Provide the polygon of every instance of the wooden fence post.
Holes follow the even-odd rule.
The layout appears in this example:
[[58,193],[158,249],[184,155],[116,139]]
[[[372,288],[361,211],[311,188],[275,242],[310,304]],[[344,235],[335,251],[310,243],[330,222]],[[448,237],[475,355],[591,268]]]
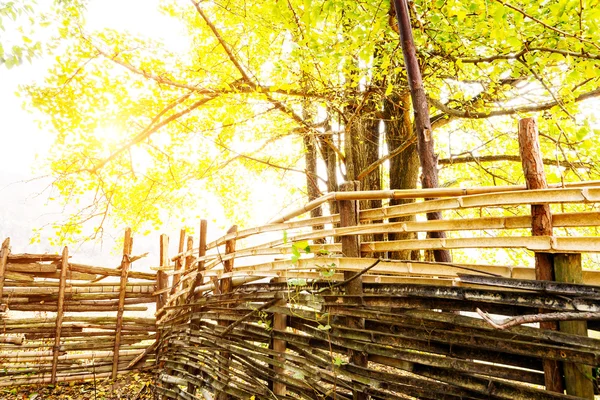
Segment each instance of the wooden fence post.
[[[567,394],[588,399],[594,399],[594,384],[592,376],[592,367],[581,364],[576,364],[564,361],[563,366]],[[581,254],[554,254],[554,270],[557,281],[562,282],[580,284],[584,283],[583,278],[581,260]],[[559,321],[560,331],[583,336],[588,336],[587,325],[587,321]]]
[[[175,273],[173,274],[172,285],[170,292],[170,295],[174,295],[177,291],[180,280],[181,273],[180,271],[183,265],[183,257],[179,256],[175,262],[174,269]],[[183,252],[185,243],[186,235],[186,230],[181,228],[180,232],[179,245],[178,250],[178,254],[181,254]]]
[[196,269],[196,276],[194,280],[190,285],[188,293],[186,303],[196,296],[194,296],[194,292],[195,288],[203,282],[203,276],[202,272],[204,268],[205,262],[204,260],[200,260],[206,255],[207,229],[207,220],[200,220],[199,246],[198,255],[199,260]]
[[68,268],[68,248],[65,246],[62,253],[62,259],[60,279],[59,288],[57,310],[55,334],[55,343],[53,347],[53,359],[51,377],[51,383],[56,384],[56,378],[58,362],[58,358],[60,349],[60,342],[62,326],[64,314],[64,301]]
[[[160,236],[160,263],[159,265],[161,269],[157,272],[157,291],[162,291],[168,288],[168,277],[166,273],[161,268],[168,266],[169,262],[168,257],[168,248],[169,238],[165,233]],[[157,297],[157,306],[156,313],[157,319],[163,308],[165,306],[168,295],[168,291],[163,293],[160,293]]]
[[[287,315],[278,313],[273,313],[273,330],[285,332],[287,328]],[[273,381],[272,388],[273,393],[277,396],[287,396],[287,388],[285,383]],[[277,339],[272,339],[271,348],[275,351],[284,354],[287,348],[287,343],[285,340]],[[285,368],[273,366],[273,370],[276,374],[280,375],[285,373]],[[275,302],[275,306],[286,306],[288,300],[284,298]],[[277,355],[276,360],[282,363],[285,363],[285,357]],[[276,278],[275,282],[286,282],[285,278]]]
[[[198,256],[199,259],[196,268],[196,276],[194,280],[189,283],[189,291],[187,295],[187,299],[185,300],[186,304],[195,299],[194,291],[197,286],[203,282],[203,276],[202,272],[205,264],[204,260],[199,260],[206,255],[207,229],[207,220],[202,219],[200,222],[199,243]],[[189,382],[188,381],[187,392],[195,396],[196,387],[193,383]],[[189,366],[188,371],[191,375],[195,376],[202,373],[199,369]],[[195,310],[194,305],[191,308],[190,320],[193,319],[193,314]],[[193,247],[193,240],[188,242],[188,251]],[[188,261],[187,268],[191,268],[191,262]]]
[[[232,280],[231,276],[226,278],[221,278],[220,287],[220,294],[227,294],[231,292],[233,288],[232,284]],[[225,254],[228,255],[235,252],[236,242],[236,238],[226,241],[225,248]],[[234,258],[223,261],[224,268],[223,272],[224,274],[233,272]],[[222,372],[228,376],[230,354],[227,352],[222,352],[222,357],[226,359]],[[226,400],[231,397],[225,392],[219,392],[215,400]],[[233,225],[227,232],[227,234],[236,233],[238,229],[237,225]],[[228,321],[219,320],[217,325],[226,327],[230,324]],[[227,385],[228,381],[223,384]],[[230,380],[229,376],[226,380]]]
[[[192,237],[191,235],[187,237],[187,242],[186,251],[188,254],[185,260],[185,273],[188,273],[191,269],[192,265],[194,261],[194,257],[192,253],[194,241],[193,236]],[[189,287],[190,283],[188,280],[187,282],[184,286]]]
[[0,252],[0,305],[2,302],[5,275],[7,262],[10,251],[10,238],[6,238],[2,244]]
[[119,354],[123,322],[124,306],[126,294],[126,287],[128,279],[128,274],[131,263],[132,246],[133,242],[131,228],[126,228],[124,236],[123,253],[121,265],[121,270],[119,300],[116,322],[116,332],[113,355],[112,378],[113,380],[117,377],[119,358]]
[[[340,218],[340,226],[343,227],[355,226],[359,224],[359,205],[358,201],[352,201],[344,200],[339,202]],[[342,237],[341,241],[342,245],[342,252],[344,257],[361,257],[360,246],[360,235],[349,235]],[[363,292],[362,281],[360,277],[349,282],[345,286],[345,291],[347,295],[356,296],[362,296]],[[349,355],[350,362],[360,367],[368,367],[368,359],[366,355],[361,352],[350,350]],[[346,321],[348,327],[355,329],[364,329],[364,318],[348,317]],[[353,181],[340,184],[340,191],[356,191],[360,190],[359,182]],[[353,393],[353,400],[365,400],[369,397],[364,393],[355,390]],[[344,279],[349,280],[356,274],[350,271],[344,271]]]
[[[547,189],[547,185],[541,153],[536,122],[534,118],[526,118],[519,121],[518,137],[520,154],[527,188],[531,190],[540,189]],[[531,208],[532,224],[532,236],[552,236],[552,219],[549,204],[532,204]],[[563,393],[564,387],[560,365],[558,361],[545,359],[543,362],[546,390]],[[535,269],[536,279],[550,281],[554,280],[552,253],[535,252]],[[544,329],[557,330],[558,326],[556,322],[540,322],[540,328]]]

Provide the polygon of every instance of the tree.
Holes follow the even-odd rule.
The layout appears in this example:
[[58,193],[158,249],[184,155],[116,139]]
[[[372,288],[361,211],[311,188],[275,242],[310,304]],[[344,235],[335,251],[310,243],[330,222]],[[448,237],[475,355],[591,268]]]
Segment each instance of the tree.
[[[412,124],[406,100],[407,87],[389,2],[357,2],[353,0],[293,1],[259,1],[241,4],[164,2],[162,11],[181,22],[187,33],[185,51],[171,50],[168,45],[114,31],[87,32],[84,26],[70,26],[68,48],[49,73],[45,84],[26,88],[32,106],[45,112],[58,138],[48,157],[56,178],[55,188],[65,201],[84,204],[60,230],[61,235],[77,234],[82,221],[94,220],[96,232],[85,232],[86,237],[98,233],[108,214],[119,224],[126,223],[141,228],[146,220],[158,225],[165,211],[191,206],[202,191],[232,202],[239,213],[253,176],[280,180],[290,193],[301,181],[280,177],[307,176],[312,198],[320,190],[332,190],[338,177],[362,180],[364,189],[379,189],[386,181],[391,188],[416,187],[417,172]],[[591,162],[598,156],[593,119],[580,119],[579,104],[599,96],[600,47],[596,1],[553,0],[542,8],[524,1],[443,0],[411,3],[415,40],[431,108],[433,132],[441,158],[442,181],[490,184],[519,181],[514,117],[537,112],[544,137],[543,151],[556,165],[548,175],[557,179],[581,179],[598,176]],[[323,168],[313,160],[319,154]]]
[[21,64],[25,61],[31,63],[35,57],[39,57],[46,50],[44,46],[57,42],[48,39],[54,37],[55,40],[59,35],[59,31],[79,19],[79,15],[83,10],[83,3],[79,0],[58,0],[39,5],[33,0],[0,1],[0,31],[2,35],[0,42],[0,64],[10,69]]

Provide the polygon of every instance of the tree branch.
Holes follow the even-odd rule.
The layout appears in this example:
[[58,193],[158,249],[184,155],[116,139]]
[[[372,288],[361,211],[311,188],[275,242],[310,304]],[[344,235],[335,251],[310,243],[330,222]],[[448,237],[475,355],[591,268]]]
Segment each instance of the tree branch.
[[269,86],[257,85],[253,87],[248,85],[239,85],[234,82],[227,84],[231,89],[201,87],[201,86],[182,83],[160,76],[151,73],[135,67],[131,64],[117,58],[118,54],[111,55],[92,43],[91,40],[87,39],[94,48],[103,56],[113,62],[125,68],[135,74],[154,81],[161,84],[188,90],[201,94],[225,94],[248,93],[275,93],[293,96],[304,97],[309,97],[325,99],[329,99],[328,97],[318,93],[313,93],[305,91],[290,89],[284,90]]
[[[157,124],[152,123],[145,129],[133,138],[120,147],[103,160],[90,169],[85,169],[89,172],[93,174],[99,170],[122,153],[131,147],[141,142],[157,131],[171,122],[189,113],[204,104],[218,97],[218,95],[214,94],[197,101],[185,109],[179,112],[174,114]],[[173,108],[173,103],[167,107],[167,108]],[[165,110],[163,110],[159,115],[164,114]],[[156,116],[153,122],[158,118]]]
[[534,52],[543,52],[559,54],[576,58],[580,58],[594,60],[600,60],[600,54],[594,54],[583,52],[579,52],[543,47],[530,47],[528,46],[515,53],[502,54],[486,57],[473,57],[463,58],[454,56],[451,54],[443,54],[439,51],[429,53],[434,56],[438,56],[449,60],[455,62],[460,60],[463,64],[469,64],[490,63],[497,60],[514,60],[526,54]]
[[[496,116],[502,116],[513,115],[518,113],[537,112],[547,110],[559,105],[557,101],[550,101],[545,103],[529,105],[525,105],[501,109],[485,112],[473,112],[466,110],[460,110],[449,107],[438,100],[428,96],[430,102],[439,110],[453,117],[473,119],[483,119]],[[591,91],[579,95],[575,97],[574,102],[579,102],[600,96],[600,87]]]
[[[438,160],[438,164],[443,165],[450,165],[454,164],[476,162],[476,163],[485,162],[507,161],[510,162],[521,162],[521,159],[519,155],[490,155],[486,156],[475,156],[453,157]],[[571,162],[562,160],[564,161],[559,161],[559,165],[566,168],[583,168],[590,169],[594,167],[593,163],[577,162]],[[551,165],[556,165],[558,160],[551,159],[543,159],[544,164]]]
[[587,43],[600,50],[600,46],[596,43],[590,40],[583,38],[571,33],[564,31],[552,26],[547,24],[539,19],[536,18],[517,7],[507,3],[501,0],[495,0],[499,3],[517,12],[550,30],[551,30],[564,36],[573,38],[583,43]]
[[380,165],[386,161],[400,154],[405,150],[411,145],[415,143],[417,138],[416,135],[413,135],[401,146],[396,149],[391,153],[381,158],[374,162],[362,171],[359,174],[356,179],[360,181],[364,178],[374,170]]
[[502,322],[496,321],[489,316],[490,315],[477,307],[476,311],[483,319],[496,329],[503,330],[511,327],[529,323],[533,323],[551,321],[587,320],[600,320],[600,312],[560,312],[540,314],[526,315],[518,316],[507,319]]

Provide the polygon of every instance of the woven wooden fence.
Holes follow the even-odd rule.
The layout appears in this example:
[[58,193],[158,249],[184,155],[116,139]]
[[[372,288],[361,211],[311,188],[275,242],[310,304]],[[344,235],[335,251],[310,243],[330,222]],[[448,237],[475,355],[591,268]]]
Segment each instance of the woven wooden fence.
[[[593,337],[600,328],[600,274],[595,253],[600,252],[599,215],[600,189],[595,181],[569,187],[530,191],[517,188],[422,191],[355,192],[330,194],[265,226],[240,230],[234,227],[220,239],[206,244],[206,222],[202,222],[198,247],[182,233],[178,255],[167,256],[167,236],[163,236],[157,295],[160,293],[157,392],[164,398],[183,399],[268,398],[389,399],[423,398],[428,399],[491,398],[524,399],[591,398],[598,388],[596,375],[600,360],[600,340]],[[429,198],[435,195],[443,198],[357,212],[357,225],[343,226],[349,219],[339,215],[292,220],[320,204],[382,198]],[[531,237],[530,204],[551,204],[553,235]],[[553,254],[555,281],[536,281],[533,260],[536,251]],[[549,378],[548,361],[555,361],[557,378],[566,383],[566,392],[545,391]],[[434,249],[450,249],[453,263],[433,262],[428,255]],[[425,213],[442,210],[444,221],[425,221]],[[427,232],[446,230],[447,239],[426,239]],[[556,330],[538,328],[539,321],[558,321]]]
[[153,357],[142,358],[156,338],[156,326],[154,317],[130,315],[135,311],[139,315],[155,305],[156,274],[131,271],[131,264],[138,258],[131,254],[132,235],[127,229],[122,262],[117,268],[92,267],[72,262],[66,247],[61,254],[11,254],[9,238],[3,242],[0,259],[0,301],[2,309],[0,339],[0,386],[51,383],[113,377],[133,367],[141,368],[154,365]]

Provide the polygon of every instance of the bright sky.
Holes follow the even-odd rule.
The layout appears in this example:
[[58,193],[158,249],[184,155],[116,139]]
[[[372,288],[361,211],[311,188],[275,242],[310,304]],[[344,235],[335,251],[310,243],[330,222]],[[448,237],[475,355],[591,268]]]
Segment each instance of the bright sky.
[[[43,161],[45,153],[52,144],[52,134],[40,128],[35,121],[35,117],[22,109],[22,99],[16,95],[19,86],[42,80],[46,69],[49,64],[48,60],[36,59],[32,65],[27,64],[8,70],[4,66],[0,66],[0,137],[2,141],[3,154],[0,158],[0,240],[10,236],[13,252],[59,252],[60,249],[51,248],[45,243],[39,244],[28,244],[33,228],[38,228],[56,219],[61,210],[56,204],[47,204],[48,193],[40,194],[51,181],[47,179],[38,179],[47,172],[39,169],[41,162],[35,162],[38,157]],[[91,0],[88,9],[88,30],[98,30],[104,28],[122,29],[126,27],[132,33],[176,42],[176,26],[173,21],[157,12],[158,0]],[[114,238],[122,236],[122,232],[108,232],[105,243],[83,246],[77,254],[93,261],[102,261],[107,254],[114,254]],[[134,253],[142,253],[155,247],[152,238],[135,240]]]
[[[39,168],[44,159],[44,153],[52,146],[53,134],[39,127],[34,116],[22,109],[22,99],[16,96],[18,86],[43,80],[45,71],[50,64],[51,59],[35,59],[33,65],[26,64],[10,70],[0,66],[0,136],[4,150],[0,162],[0,240],[11,236],[12,252],[59,252],[60,249],[52,248],[44,241],[40,244],[28,244],[33,229],[58,220],[62,210],[54,203],[48,204],[48,192],[40,194],[48,185],[51,179],[35,179],[47,173]],[[126,30],[132,34],[165,41],[171,49],[185,50],[186,43],[181,34],[182,25],[156,11],[160,0],[91,0],[87,9],[88,21],[85,30],[90,32],[107,28]],[[104,262],[108,254],[118,261],[118,252],[115,248],[115,240],[121,238],[123,232],[107,230],[103,244],[88,244],[78,249],[70,249],[77,254],[77,261],[100,264]],[[150,252],[151,264],[155,264],[158,256],[152,253],[157,247],[158,231],[145,238],[137,237],[134,241],[134,254]],[[265,200],[259,199],[253,206],[270,214],[263,217],[265,222],[277,213],[281,204],[274,206],[268,202],[275,201],[271,190],[262,190]],[[211,212],[210,217],[219,221],[209,221],[209,237],[221,236],[229,223],[217,212]],[[171,234],[171,249],[175,248],[181,221],[167,221],[162,231]],[[198,224],[198,216],[193,213],[184,220],[189,224]]]

